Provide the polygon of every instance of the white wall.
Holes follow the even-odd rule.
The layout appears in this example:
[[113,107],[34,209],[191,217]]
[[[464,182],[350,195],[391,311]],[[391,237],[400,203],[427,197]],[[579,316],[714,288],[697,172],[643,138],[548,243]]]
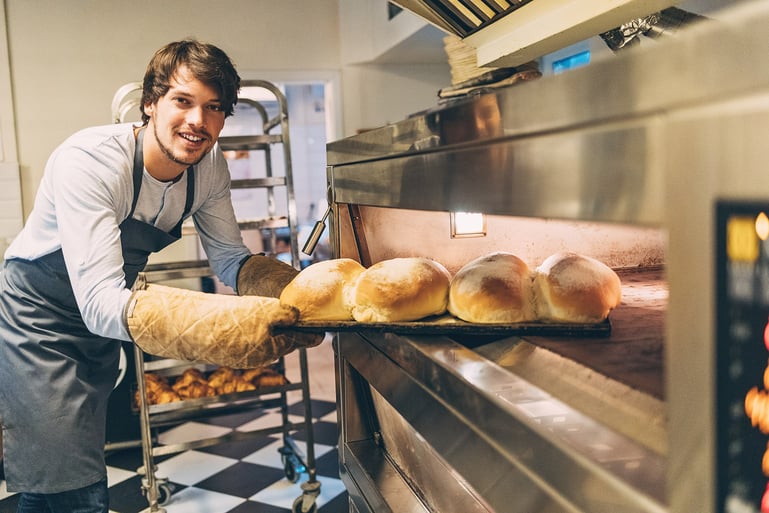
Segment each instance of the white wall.
[[[76,130],[90,125],[109,123],[112,94],[123,84],[141,79],[146,65],[155,49],[170,41],[191,36],[218,44],[232,57],[242,74],[253,78],[261,70],[269,70],[273,78],[283,70],[289,76],[299,71],[309,77],[314,70],[324,77],[330,72],[342,73],[341,85],[344,136],[361,127],[379,126],[435,104],[436,90],[448,84],[448,67],[434,64],[426,67],[411,63],[401,68],[395,63],[346,66],[340,57],[340,39],[339,0],[219,0],[215,2],[199,0],[175,0],[126,2],[115,0],[0,0],[5,6],[10,74],[24,213],[29,213],[48,154],[64,139]],[[383,5],[386,0],[365,0]],[[0,102],[0,120],[4,110]]]
[[16,143],[13,112],[11,98],[11,81],[9,72],[5,17],[3,0],[0,0],[0,259],[8,244],[22,226],[22,219],[21,195],[19,169],[16,150]]

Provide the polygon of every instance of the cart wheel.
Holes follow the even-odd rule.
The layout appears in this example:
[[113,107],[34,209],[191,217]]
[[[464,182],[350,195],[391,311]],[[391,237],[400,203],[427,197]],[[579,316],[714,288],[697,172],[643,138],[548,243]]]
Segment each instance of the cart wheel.
[[159,496],[158,497],[158,503],[161,505],[165,505],[169,503],[171,499],[172,491],[170,485],[166,484],[160,484],[158,487]]
[[290,458],[286,458],[284,462],[284,472],[286,477],[290,482],[295,483],[298,481],[301,473],[297,471],[297,470]]
[[302,509],[304,496],[300,496],[294,501],[291,512],[294,513],[317,513],[317,504],[313,501],[311,505],[310,504],[308,509]]

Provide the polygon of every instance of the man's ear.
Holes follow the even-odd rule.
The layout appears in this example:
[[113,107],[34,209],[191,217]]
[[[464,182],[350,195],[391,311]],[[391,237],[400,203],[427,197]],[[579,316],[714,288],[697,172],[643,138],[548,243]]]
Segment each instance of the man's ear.
[[147,115],[151,117],[153,115],[154,111],[154,104],[146,104],[145,106],[144,104],[143,112]]

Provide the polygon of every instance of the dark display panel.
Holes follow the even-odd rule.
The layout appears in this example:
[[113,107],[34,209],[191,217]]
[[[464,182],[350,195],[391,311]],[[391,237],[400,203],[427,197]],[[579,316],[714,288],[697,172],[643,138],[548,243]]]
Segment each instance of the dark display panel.
[[769,369],[769,216],[769,202],[746,202],[722,201],[716,205],[716,293],[716,444],[717,511],[727,513],[769,513]]

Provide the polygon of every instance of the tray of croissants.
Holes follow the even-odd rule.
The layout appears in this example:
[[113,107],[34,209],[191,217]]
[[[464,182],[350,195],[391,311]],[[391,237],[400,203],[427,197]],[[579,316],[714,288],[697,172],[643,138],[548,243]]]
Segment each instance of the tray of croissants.
[[[267,391],[272,388],[282,386],[289,383],[285,376],[269,366],[264,368],[239,370],[224,366],[216,367],[211,370],[202,370],[194,365],[185,369],[180,375],[170,376],[152,372],[144,372],[147,401],[150,405],[164,404],[252,391]],[[139,401],[139,391],[137,390],[134,398],[136,402],[134,406],[138,409]]]
[[317,262],[303,269],[285,288],[279,298],[282,304],[294,307],[299,311],[299,321],[289,329],[301,331],[372,331],[411,334],[519,335],[606,336],[611,332],[609,313],[621,303],[621,280],[614,270],[599,260],[574,252],[561,252],[551,255],[534,268],[510,252],[493,252],[478,257],[466,263],[453,275],[437,260],[424,257],[400,257],[380,261],[366,268],[354,259],[342,258]]

